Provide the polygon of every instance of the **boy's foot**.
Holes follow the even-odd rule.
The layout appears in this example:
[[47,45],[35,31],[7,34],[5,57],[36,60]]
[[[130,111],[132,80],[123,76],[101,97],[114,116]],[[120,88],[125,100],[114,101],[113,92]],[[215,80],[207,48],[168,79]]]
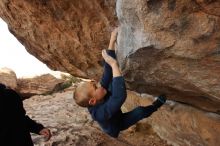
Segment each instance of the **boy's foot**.
[[166,101],[166,95],[163,94],[163,95],[158,96],[157,100],[152,103],[156,108],[158,108],[162,106]]

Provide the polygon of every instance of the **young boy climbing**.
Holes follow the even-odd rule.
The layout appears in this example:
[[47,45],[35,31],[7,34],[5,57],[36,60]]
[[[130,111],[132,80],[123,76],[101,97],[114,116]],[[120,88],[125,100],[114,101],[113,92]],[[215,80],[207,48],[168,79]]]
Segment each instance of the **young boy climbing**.
[[117,28],[111,34],[111,36],[109,45],[108,50],[103,50],[102,55],[105,61],[104,68],[104,72],[102,78],[100,82],[100,87],[95,81],[85,82],[78,85],[74,93],[74,99],[76,103],[80,106],[88,108],[89,112],[94,120],[100,125],[104,132],[113,137],[118,137],[120,131],[124,130],[128,128],[144,118],[148,117],[166,102],[166,97],[162,95],[157,98],[158,99],[151,104],[153,105],[145,106],[140,106],[131,111],[126,113],[122,113],[121,108],[122,105],[125,101],[127,96],[126,91],[125,82],[123,77],[120,72],[119,67],[116,60],[115,48],[115,44],[117,36]]

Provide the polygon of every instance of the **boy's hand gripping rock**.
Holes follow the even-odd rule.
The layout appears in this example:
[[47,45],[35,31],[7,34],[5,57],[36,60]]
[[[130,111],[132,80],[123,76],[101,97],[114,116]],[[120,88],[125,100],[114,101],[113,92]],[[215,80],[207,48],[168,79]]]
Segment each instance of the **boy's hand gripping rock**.
[[106,63],[107,63],[111,66],[117,65],[117,61],[113,58],[107,54],[106,50],[102,50],[102,56]]

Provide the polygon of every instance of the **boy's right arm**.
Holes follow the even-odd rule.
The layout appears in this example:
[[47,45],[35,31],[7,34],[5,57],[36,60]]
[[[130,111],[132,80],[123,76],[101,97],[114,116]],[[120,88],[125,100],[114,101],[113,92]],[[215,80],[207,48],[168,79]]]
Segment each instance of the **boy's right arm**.
[[[110,83],[111,83],[113,75],[112,74],[112,68],[105,60],[104,65],[104,70],[102,78],[100,82],[100,83],[102,86],[103,87],[107,90]],[[108,55],[115,59],[116,59],[115,48],[115,44],[117,36],[118,29],[116,28],[111,34],[111,36],[107,52]]]

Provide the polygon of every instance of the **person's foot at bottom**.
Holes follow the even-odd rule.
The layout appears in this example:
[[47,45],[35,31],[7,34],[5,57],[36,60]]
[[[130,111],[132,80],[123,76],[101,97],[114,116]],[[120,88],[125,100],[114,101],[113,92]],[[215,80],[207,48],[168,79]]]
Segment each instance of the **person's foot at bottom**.
[[166,101],[166,94],[165,96],[164,94],[159,96],[158,95],[157,100],[156,100],[151,104],[157,108],[160,108]]

